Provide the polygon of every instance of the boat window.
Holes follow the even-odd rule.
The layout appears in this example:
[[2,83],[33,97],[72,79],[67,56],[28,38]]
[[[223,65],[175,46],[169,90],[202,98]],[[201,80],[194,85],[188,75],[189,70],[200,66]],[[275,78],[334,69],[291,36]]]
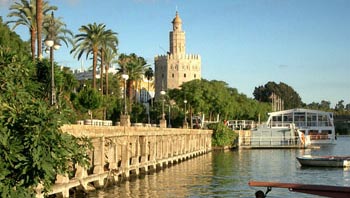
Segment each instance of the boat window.
[[332,130],[322,130],[322,132],[320,133],[325,134],[332,134]]
[[330,126],[330,122],[329,124],[328,119],[326,115],[319,115],[318,118],[319,126]]

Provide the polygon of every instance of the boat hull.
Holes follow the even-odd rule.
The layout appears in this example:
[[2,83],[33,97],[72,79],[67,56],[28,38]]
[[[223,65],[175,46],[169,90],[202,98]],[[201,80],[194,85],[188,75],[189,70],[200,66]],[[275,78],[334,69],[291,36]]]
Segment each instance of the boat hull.
[[317,167],[349,167],[350,165],[350,156],[343,156],[345,157],[339,156],[316,156],[318,157],[310,156],[305,156],[301,157],[297,157],[297,159],[302,166]]

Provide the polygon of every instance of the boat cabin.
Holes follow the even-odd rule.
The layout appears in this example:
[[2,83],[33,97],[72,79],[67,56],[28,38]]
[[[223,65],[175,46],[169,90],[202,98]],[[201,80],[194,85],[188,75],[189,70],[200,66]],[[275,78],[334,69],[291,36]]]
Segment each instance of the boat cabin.
[[269,117],[267,121],[267,127],[272,128],[288,128],[293,124],[298,130],[300,132],[307,138],[308,138],[311,144],[324,143],[333,143],[335,139],[335,131],[333,121],[333,113],[324,111],[305,109],[291,109],[287,110],[268,113]]

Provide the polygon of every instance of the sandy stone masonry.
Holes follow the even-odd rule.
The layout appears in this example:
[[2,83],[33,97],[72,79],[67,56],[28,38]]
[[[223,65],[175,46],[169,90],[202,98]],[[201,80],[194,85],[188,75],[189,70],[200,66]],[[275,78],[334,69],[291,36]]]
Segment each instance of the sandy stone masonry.
[[166,55],[161,55],[155,56],[155,93],[156,97],[159,96],[160,91],[164,90],[165,91],[169,89],[179,88],[185,82],[197,79],[201,79],[201,56],[197,54],[186,54],[186,38],[185,33],[182,29],[182,20],[180,17],[178,12],[176,12],[176,17],[172,20],[173,28],[169,33],[169,50]]
[[[63,125],[62,131],[78,137],[86,136],[91,138],[94,148],[90,155],[91,162],[89,171],[76,164],[75,165],[76,170],[74,178],[69,179],[68,176],[59,175],[49,195],[55,194],[59,197],[69,197],[69,190],[75,188],[82,189],[86,191],[96,188],[100,188],[109,183],[115,183],[132,175],[136,175],[163,168],[174,163],[179,163],[183,161],[211,151],[211,140],[212,130],[182,129],[145,127],[98,126],[78,125]],[[43,197],[43,194],[38,189],[36,197]]]

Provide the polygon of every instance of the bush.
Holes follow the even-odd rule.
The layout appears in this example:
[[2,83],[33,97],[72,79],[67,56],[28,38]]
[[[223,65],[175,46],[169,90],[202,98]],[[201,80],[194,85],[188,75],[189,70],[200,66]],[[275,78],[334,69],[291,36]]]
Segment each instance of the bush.
[[66,109],[58,109],[53,106],[49,106],[48,102],[43,98],[38,97],[32,87],[37,87],[36,82],[31,80],[30,71],[33,66],[30,60],[23,59],[8,51],[4,51],[0,49],[0,197],[34,197],[34,193],[33,189],[41,182],[44,186],[44,191],[48,191],[55,180],[57,174],[71,173],[70,165],[77,162],[83,166],[88,165],[89,161],[87,154],[87,150],[91,148],[90,141],[84,138],[77,138],[61,131],[60,126],[67,121]]
[[238,136],[235,132],[230,129],[225,125],[222,123],[214,123],[216,124],[212,124],[208,125],[208,129],[209,129],[213,130],[212,141],[212,146],[217,147],[223,147],[227,146],[231,147],[234,146],[234,143]]

